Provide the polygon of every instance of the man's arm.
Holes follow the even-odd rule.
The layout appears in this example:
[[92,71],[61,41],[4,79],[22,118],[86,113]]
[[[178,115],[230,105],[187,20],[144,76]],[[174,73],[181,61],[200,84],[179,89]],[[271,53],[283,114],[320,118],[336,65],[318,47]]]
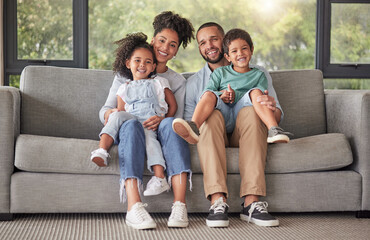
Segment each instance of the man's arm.
[[174,95],[170,89],[169,88],[165,88],[164,90],[165,96],[165,100],[168,105],[168,111],[166,115],[166,117],[173,117],[175,114],[177,110],[177,104],[176,99]]
[[177,89],[176,92],[173,92],[174,95],[176,100],[177,106],[177,110],[174,117],[183,118],[184,114],[185,102],[185,98],[186,92],[185,94],[186,88],[186,82],[184,81],[180,88]]
[[278,123],[283,120],[284,114],[278,100],[277,95],[274,88],[272,84],[272,80],[271,76],[267,70],[263,67],[262,66],[254,65],[251,64],[252,69],[254,67],[259,69],[259,70],[263,71],[268,81],[268,91],[263,95],[259,97],[258,96],[257,102],[259,102],[267,106],[272,110],[274,111],[275,118]]
[[187,80],[186,87],[185,103],[184,118],[186,120],[191,120],[196,106],[198,101],[198,92],[196,84],[198,79],[196,75],[197,74],[194,74]]

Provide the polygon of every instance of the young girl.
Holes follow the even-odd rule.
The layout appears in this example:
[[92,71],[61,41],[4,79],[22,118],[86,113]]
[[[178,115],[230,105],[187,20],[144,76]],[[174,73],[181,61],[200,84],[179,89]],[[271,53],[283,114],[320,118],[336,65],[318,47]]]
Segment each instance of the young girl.
[[231,29],[225,36],[223,42],[224,56],[232,64],[227,66],[217,68],[212,74],[209,82],[199,102],[196,107],[191,121],[186,121],[182,119],[178,118],[173,121],[173,130],[188,142],[192,144],[197,144],[199,137],[199,128],[207,119],[211,114],[215,108],[220,110],[225,120],[226,131],[229,133],[234,130],[236,118],[239,111],[246,106],[253,106],[257,114],[263,122],[268,127],[268,134],[267,143],[276,143],[280,142],[285,143],[289,142],[289,134],[279,127],[273,112],[267,107],[260,104],[252,104],[257,101],[257,97],[262,95],[267,88],[267,80],[264,73],[258,69],[249,67],[249,63],[253,54],[253,43],[249,34],[245,31],[241,29]]
[[[128,34],[127,37],[116,42],[119,46],[116,51],[117,55],[114,65],[114,71],[127,78],[128,80],[120,86],[117,92],[117,111],[111,114],[106,124],[100,134],[100,138],[99,149],[92,152],[91,159],[96,164],[101,167],[107,166],[109,154],[107,152],[112,145],[117,136],[120,127],[126,119],[120,117],[119,111],[125,111],[131,113],[142,123],[149,118],[155,115],[162,118],[174,116],[177,109],[176,99],[171,91],[167,79],[157,76],[153,77],[156,67],[157,61],[152,47],[146,42],[147,36],[142,33],[136,33],[134,34]],[[166,165],[163,156],[160,143],[157,139],[157,135],[156,131],[144,128],[146,145],[147,165],[149,170],[155,174],[149,182],[144,193],[147,196],[156,195],[169,190],[170,187],[165,178],[161,178],[156,176],[163,176]],[[154,181],[161,183],[159,184],[149,184]]]

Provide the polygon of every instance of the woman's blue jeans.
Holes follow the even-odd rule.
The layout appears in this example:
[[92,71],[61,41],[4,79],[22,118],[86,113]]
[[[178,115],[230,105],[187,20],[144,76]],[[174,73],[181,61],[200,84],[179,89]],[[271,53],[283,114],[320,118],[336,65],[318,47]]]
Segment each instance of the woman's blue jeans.
[[[145,136],[142,124],[137,119],[131,119],[124,122],[120,127],[119,136],[118,151],[120,171],[120,192],[121,202],[126,202],[125,180],[129,178],[133,178],[137,179],[139,193],[144,188],[142,183],[145,160]],[[158,139],[161,144],[164,157],[166,161],[166,169],[170,185],[172,176],[185,172],[189,173],[190,189],[191,187],[191,175],[190,152],[188,144],[172,130],[172,122],[175,118],[165,118],[160,124],[158,128]]]

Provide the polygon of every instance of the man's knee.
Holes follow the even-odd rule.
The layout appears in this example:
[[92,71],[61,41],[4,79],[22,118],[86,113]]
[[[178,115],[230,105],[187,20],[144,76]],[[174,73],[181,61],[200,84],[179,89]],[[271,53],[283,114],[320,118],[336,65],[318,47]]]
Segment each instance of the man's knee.
[[225,124],[224,119],[221,112],[218,110],[214,110],[207,120],[202,125],[200,130],[203,131],[207,130],[205,129],[212,130],[216,128],[219,129],[225,128]]
[[239,112],[237,116],[236,123],[236,125],[246,125],[255,126],[259,126],[263,123],[255,111],[252,105],[249,107],[243,107]]

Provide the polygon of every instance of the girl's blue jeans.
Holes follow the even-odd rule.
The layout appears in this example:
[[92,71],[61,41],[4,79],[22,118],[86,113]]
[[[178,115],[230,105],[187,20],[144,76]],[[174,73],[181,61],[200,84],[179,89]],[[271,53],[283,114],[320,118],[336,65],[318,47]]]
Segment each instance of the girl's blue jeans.
[[[128,178],[133,178],[137,179],[139,191],[143,189],[142,184],[145,159],[145,153],[146,149],[144,128],[138,120],[134,119],[131,119],[124,122],[120,127],[118,139],[119,140],[118,147],[118,151],[120,171],[120,185],[121,183],[120,191],[121,201],[125,203],[126,197],[126,193],[124,183]],[[190,152],[188,144],[172,130],[172,122],[174,118],[165,118],[160,124],[158,128],[158,139],[161,144],[163,155],[165,159],[167,176],[169,177],[169,181],[170,185],[172,176],[185,172],[189,173],[190,187],[191,185],[191,177]]]

